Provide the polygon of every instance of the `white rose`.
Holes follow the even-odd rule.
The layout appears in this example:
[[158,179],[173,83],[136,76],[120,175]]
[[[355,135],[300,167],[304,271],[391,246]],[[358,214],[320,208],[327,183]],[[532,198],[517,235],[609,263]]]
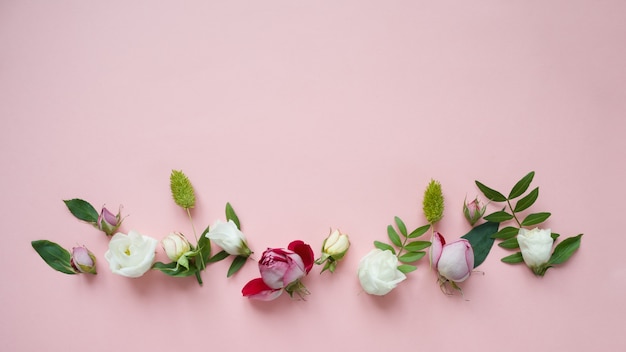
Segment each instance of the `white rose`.
[[127,235],[120,233],[115,234],[111,239],[109,243],[109,248],[105,255],[106,259],[109,263],[111,271],[116,274],[133,278],[139,277],[149,270],[155,257],[156,248],[158,241],[150,237],[142,235],[135,231],[131,230]]
[[249,256],[251,253],[247,245],[244,234],[240,231],[232,220],[225,222],[218,220],[211,226],[209,231],[206,235],[206,237],[213,241],[230,255],[236,255]]
[[543,229],[535,228],[531,230],[520,228],[517,238],[524,261],[533,271],[540,268],[549,261],[551,254],[553,243],[550,229]]
[[398,263],[397,257],[389,250],[374,249],[361,259],[358,270],[358,276],[362,287],[367,294],[378,295],[384,295],[388,293],[393,289],[401,282],[406,279],[405,275],[397,269]]
[[184,254],[191,250],[191,246],[187,239],[183,235],[179,233],[171,233],[167,236],[161,240],[161,244],[166,254],[171,260],[176,261]]

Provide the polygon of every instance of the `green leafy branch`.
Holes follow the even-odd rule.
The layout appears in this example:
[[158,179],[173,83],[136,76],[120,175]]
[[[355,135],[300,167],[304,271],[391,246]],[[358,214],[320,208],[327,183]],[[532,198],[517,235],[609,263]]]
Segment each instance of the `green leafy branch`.
[[382,250],[390,250],[398,259],[403,264],[398,266],[398,270],[406,274],[417,269],[413,264],[422,258],[427,254],[423,250],[431,246],[431,242],[416,240],[415,239],[425,234],[431,228],[430,224],[419,227],[409,233],[404,222],[396,215],[394,219],[397,229],[392,225],[388,225],[387,230],[388,238],[393,245],[374,240],[374,246]]

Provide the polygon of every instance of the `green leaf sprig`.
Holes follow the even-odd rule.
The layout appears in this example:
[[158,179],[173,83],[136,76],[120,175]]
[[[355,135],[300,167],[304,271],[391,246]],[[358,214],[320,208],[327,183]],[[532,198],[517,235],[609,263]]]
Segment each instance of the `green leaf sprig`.
[[396,228],[392,225],[388,225],[387,232],[391,244],[378,241],[374,241],[374,246],[379,249],[391,251],[398,259],[403,264],[398,266],[398,269],[405,274],[417,270],[416,266],[412,264],[424,257],[426,253],[424,249],[429,248],[432,242],[416,240],[419,237],[423,235],[430,229],[431,225],[429,224],[419,227],[409,233],[404,222],[399,217],[395,216],[394,220]]
[[[513,187],[506,197],[500,192],[487,186],[479,181],[475,181],[476,185],[487,198],[496,203],[505,203],[503,208],[484,217],[486,221],[500,224],[513,221],[512,225],[502,227],[490,237],[501,241],[498,245],[503,248],[512,250],[519,249],[519,244],[517,238],[520,228],[525,228],[541,224],[551,216],[551,212],[532,212],[521,219],[520,212],[527,210],[536,202],[539,194],[539,187],[534,188],[526,194],[535,176],[535,172],[531,171],[519,180]],[[582,233],[564,240],[556,246],[546,266],[535,273],[542,277],[546,270],[554,265],[561,264],[568,260],[579,247]],[[518,251],[501,259],[505,263],[513,264],[523,262],[522,252]],[[554,241],[560,236],[556,233],[550,233]]]

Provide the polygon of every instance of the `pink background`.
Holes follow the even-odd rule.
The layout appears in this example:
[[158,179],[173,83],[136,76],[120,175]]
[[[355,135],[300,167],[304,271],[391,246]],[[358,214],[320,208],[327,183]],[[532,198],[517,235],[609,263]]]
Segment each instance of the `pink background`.
[[[60,351],[90,349],[96,351],[270,350],[325,351],[343,346],[352,350],[507,350],[511,351],[624,350],[626,271],[623,256],[626,238],[619,227],[625,214],[626,3],[622,1],[486,1],[473,2],[385,1],[187,1],[175,2],[135,1],[0,1],[0,149],[3,238],[0,339],[4,351]],[[451,241],[470,230],[460,212],[464,198],[477,195],[474,179],[506,192],[522,176],[533,169],[541,192],[533,210],[553,212],[546,225],[565,237],[584,233],[581,249],[566,264],[537,279],[526,267],[501,264],[500,258],[511,253],[496,246],[477,274],[463,284],[466,299],[442,295],[426,262],[391,294],[379,298],[362,293],[356,275],[359,259],[373,248],[373,240],[386,240],[386,227],[397,214],[413,228],[425,222],[421,210],[422,191],[432,177],[442,182],[447,209],[439,230]],[[268,304],[241,298],[241,286],[259,274],[252,262],[230,280],[225,278],[228,262],[217,263],[204,272],[205,287],[198,287],[193,278],[175,279],[153,271],[136,280],[112,275],[103,256],[109,242],[100,232],[72,218],[61,200],[76,197],[115,208],[122,203],[128,216],[121,230],[134,229],[158,239],[175,230],[192,235],[185,213],[170,200],[169,182],[170,169],[183,169],[196,187],[198,202],[193,212],[198,229],[222,218],[227,200],[236,208],[257,259],[266,247],[281,247],[298,238],[310,243],[317,253],[330,227],[338,227],[352,237],[352,248],[334,275],[319,275],[319,266],[304,281],[312,294],[304,301],[291,301],[286,295]],[[48,239],[67,247],[85,243],[99,258],[98,276],[69,276],[50,270],[29,245],[35,239]]]

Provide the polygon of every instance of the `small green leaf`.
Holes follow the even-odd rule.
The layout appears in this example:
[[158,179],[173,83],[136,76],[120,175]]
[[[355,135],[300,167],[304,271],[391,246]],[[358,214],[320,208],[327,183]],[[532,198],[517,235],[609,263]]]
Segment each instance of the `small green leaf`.
[[411,263],[417,261],[423,257],[424,257],[426,253],[424,252],[409,252],[402,255],[398,258],[399,261],[405,263]]
[[229,255],[227,252],[222,250],[206,261],[208,265],[208,263],[213,263],[218,262],[228,257]]
[[515,227],[510,226],[501,229],[496,233],[491,238],[505,240],[511,238],[515,236],[519,233],[519,229]]
[[517,252],[513,254],[508,256],[501,259],[502,262],[510,264],[522,263],[523,262],[523,258],[521,252]]
[[247,257],[243,256],[236,256],[233,260],[228,270],[227,277],[231,277],[233,275],[243,267],[247,260]]
[[240,221],[230,203],[226,203],[226,206],[225,213],[227,221],[232,220],[235,224],[239,230],[241,230],[241,226]]
[[516,236],[512,238],[510,238],[500,243],[499,244],[500,247],[507,249],[515,249],[519,248],[519,244]]
[[507,199],[504,195],[497,191],[486,186],[480,182],[479,181],[475,181],[475,182],[477,186],[485,196],[487,198],[495,202],[503,202],[507,200]]
[[387,230],[388,236],[392,243],[397,246],[399,247],[403,244],[402,243],[399,236],[395,230],[392,225],[388,225]]
[[495,240],[491,236],[498,231],[499,224],[494,222],[486,222],[475,227],[462,237],[470,242],[474,252],[474,269],[484,262],[492,247]]
[[554,241],[556,241],[556,240],[560,235],[557,233],[551,233],[551,236]]
[[554,251],[549,261],[549,265],[554,265],[561,264],[568,260],[573,254],[580,246],[582,234],[565,239],[556,246]]
[[193,208],[195,204],[195,196],[194,189],[191,183],[186,175],[181,171],[176,170],[172,170],[170,178],[170,185],[172,196],[176,204],[185,209]]
[[405,237],[408,235],[406,227],[404,223],[399,217],[395,216],[394,220],[401,234]]
[[30,242],[32,246],[44,261],[53,269],[66,274],[78,274],[71,265],[71,256],[70,252],[53,242],[46,240],[37,240]]
[[512,189],[509,195],[508,200],[513,199],[518,197],[524,193],[527,190],[531,183],[536,172],[532,171],[529,173],[516,183]]
[[519,200],[516,204],[514,210],[515,213],[520,212],[528,208],[535,203],[535,202],[538,197],[539,192],[539,188],[538,187],[534,189],[529,193],[529,194]]
[[417,266],[404,264],[397,267],[398,270],[405,274],[409,273],[416,270],[418,268],[416,267]]
[[505,211],[498,211],[484,217],[485,220],[490,222],[494,222],[498,223],[506,221],[513,219],[513,215],[510,214]]
[[415,238],[419,237],[423,235],[427,232],[431,225],[429,224],[420,227],[411,232],[408,236],[408,238]]
[[167,263],[157,262],[153,264],[152,269],[158,270],[169,276],[174,277],[187,277],[196,274],[197,270],[196,268],[192,266],[188,268],[188,269],[174,262]]
[[413,252],[414,252],[422,250],[431,246],[431,242],[427,241],[414,241],[409,243],[404,247],[406,251]]
[[523,220],[521,225],[524,226],[529,226],[538,224],[544,221],[548,218],[550,217],[551,213],[547,212],[542,212],[540,213],[536,213],[530,214]]
[[89,203],[81,199],[63,200],[69,210],[74,216],[80,220],[85,221],[89,223],[97,223],[98,218],[99,214],[93,206]]
[[384,250],[382,251],[387,250],[391,251],[394,255],[396,254],[395,249],[390,245],[382,242],[376,241],[374,241],[374,246],[379,249]]

